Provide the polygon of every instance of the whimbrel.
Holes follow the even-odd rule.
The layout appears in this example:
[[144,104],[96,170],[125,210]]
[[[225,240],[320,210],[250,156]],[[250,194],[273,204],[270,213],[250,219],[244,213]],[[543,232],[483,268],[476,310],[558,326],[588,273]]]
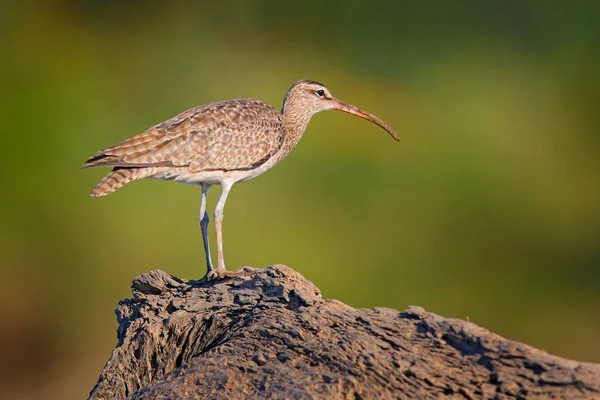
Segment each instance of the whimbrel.
[[[372,122],[384,129],[396,140],[401,140],[388,125],[373,115],[333,97],[324,85],[316,81],[302,80],[295,83],[287,92],[280,112],[264,102],[250,98],[238,99],[214,103],[193,108],[116,145],[103,149],[86,161],[82,168],[108,166],[114,167],[93,189],[90,196],[104,196],[133,181],[145,178],[171,180],[201,186],[201,204],[198,218],[202,233],[208,277],[227,276],[223,254],[222,225],[225,202],[233,184],[251,179],[265,172],[284,159],[299,142],[312,116],[320,111],[337,110],[352,114]],[[214,211],[214,219],[218,260],[216,270],[211,261],[208,232],[209,217],[206,208],[207,191],[214,185],[221,185],[222,191]]]

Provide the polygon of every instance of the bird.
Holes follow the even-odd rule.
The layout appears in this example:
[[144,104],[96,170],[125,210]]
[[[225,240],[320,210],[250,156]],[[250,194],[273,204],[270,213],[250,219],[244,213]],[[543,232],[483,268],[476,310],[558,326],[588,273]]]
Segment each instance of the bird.
[[[198,222],[201,229],[207,268],[206,278],[214,279],[232,276],[235,272],[227,271],[224,261],[222,227],[225,203],[233,185],[257,177],[283,160],[295,147],[302,137],[313,115],[325,110],[337,110],[354,115],[378,125],[390,134],[395,141],[400,141],[399,136],[384,122],[368,112],[333,97],[327,87],[319,82],[311,80],[299,80],[292,85],[285,95],[281,111],[258,99],[243,98],[217,102],[192,108],[150,128],[143,133],[101,150],[87,160],[81,168],[98,167],[113,167],[111,171],[100,180],[91,193],[93,197],[104,196],[131,182],[146,178],[168,180],[200,186],[201,194]],[[213,213],[217,252],[217,267],[213,267],[210,251],[208,230],[209,218],[206,206],[207,193],[213,185],[221,185],[222,191]]]

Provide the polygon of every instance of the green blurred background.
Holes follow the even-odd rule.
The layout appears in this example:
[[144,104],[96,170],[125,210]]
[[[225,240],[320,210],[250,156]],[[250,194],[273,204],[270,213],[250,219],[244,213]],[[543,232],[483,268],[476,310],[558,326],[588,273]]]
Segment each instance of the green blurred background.
[[[229,269],[284,262],[320,286],[326,298],[336,298],[356,307],[384,306],[402,309],[413,303],[445,316],[466,318],[505,336],[571,359],[600,362],[600,83],[600,1],[449,1],[411,2],[406,1],[282,2],[277,0],[182,3],[87,0],[2,2],[0,9],[2,155],[0,160],[4,177],[1,200],[2,320],[0,392],[12,398],[84,399],[116,343],[115,305],[128,296],[131,278],[156,268],[186,279],[199,278],[205,270],[198,219],[199,188],[151,180],[134,183],[105,198],[89,198],[88,193],[107,170],[78,170],[81,164],[98,150],[134,135],[193,106],[237,97],[257,97],[279,108],[287,88],[299,78],[325,82],[335,96],[382,117],[404,140],[398,145],[381,129],[347,114],[331,112],[315,116],[298,148],[283,163],[254,181],[234,186],[225,211],[225,254]],[[210,208],[216,203],[218,188],[210,193]]]

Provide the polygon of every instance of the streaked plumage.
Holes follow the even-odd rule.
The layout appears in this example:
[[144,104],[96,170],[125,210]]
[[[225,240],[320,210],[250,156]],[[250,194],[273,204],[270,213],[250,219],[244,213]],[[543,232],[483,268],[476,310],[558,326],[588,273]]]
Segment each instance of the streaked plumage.
[[[296,145],[302,136],[312,116],[319,111],[336,109],[357,115],[382,127],[398,140],[397,135],[383,122],[370,114],[333,98],[325,86],[315,81],[298,81],[287,92],[281,113],[266,103],[259,100],[247,98],[219,102],[193,108],[151,128],[143,133],[100,151],[86,161],[82,168],[105,166],[115,167],[97,185],[92,192],[91,196],[104,196],[132,181],[144,178],[166,179],[200,185],[203,191],[200,220],[203,236],[209,274],[220,275],[226,273],[222,253],[221,223],[224,204],[232,184],[250,179],[266,171],[283,159]],[[218,262],[217,270],[213,270],[208,247],[208,236],[206,232],[208,217],[205,211],[205,198],[210,186],[216,184],[223,186],[223,192],[215,210],[215,227],[217,232]]]

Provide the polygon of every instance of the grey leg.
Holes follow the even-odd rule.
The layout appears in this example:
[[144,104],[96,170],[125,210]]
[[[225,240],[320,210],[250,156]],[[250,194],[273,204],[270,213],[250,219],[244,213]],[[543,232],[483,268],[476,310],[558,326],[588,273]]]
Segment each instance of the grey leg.
[[202,193],[201,198],[201,204],[199,213],[198,218],[199,224],[201,228],[206,259],[207,267],[207,271],[210,272],[214,270],[212,265],[209,244],[208,228],[209,220],[208,214],[206,211],[206,203],[207,193],[211,186],[203,184],[201,186]]
[[222,231],[223,211],[226,200],[232,185],[233,184],[222,184],[222,192],[220,197],[215,208],[214,215],[214,222],[215,224],[216,238],[218,259],[217,272],[224,272],[226,271],[223,254]]

